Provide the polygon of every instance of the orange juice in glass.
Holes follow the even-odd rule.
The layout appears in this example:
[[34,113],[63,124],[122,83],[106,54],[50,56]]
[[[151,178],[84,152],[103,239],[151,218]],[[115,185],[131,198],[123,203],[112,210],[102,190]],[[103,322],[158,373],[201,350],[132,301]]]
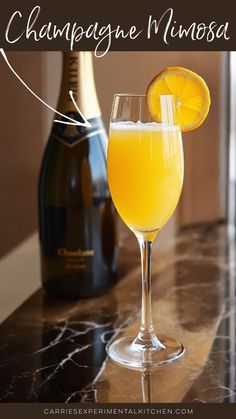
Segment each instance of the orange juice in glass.
[[169,219],[175,209],[179,199],[182,187],[184,167],[181,131],[178,126],[159,124],[155,122],[149,123],[140,123],[142,122],[131,123],[115,122],[110,125],[108,157],[108,180],[113,200],[120,215],[126,224],[135,232],[155,236],[157,231],[161,229]]

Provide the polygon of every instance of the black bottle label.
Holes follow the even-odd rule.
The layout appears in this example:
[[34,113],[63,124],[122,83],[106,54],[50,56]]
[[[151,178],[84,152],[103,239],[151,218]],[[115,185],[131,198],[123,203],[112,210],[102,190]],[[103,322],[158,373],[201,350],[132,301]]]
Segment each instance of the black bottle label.
[[[83,126],[67,124],[60,123],[58,122],[54,122],[51,135],[56,138],[64,144],[70,147],[72,147],[76,145],[85,139],[89,138],[93,136],[105,133],[104,127],[102,121],[100,117],[96,117],[89,120],[91,126],[90,128]],[[79,122],[84,122],[78,113],[74,112],[66,112],[65,115]],[[69,121],[65,118],[61,118],[62,121]]]

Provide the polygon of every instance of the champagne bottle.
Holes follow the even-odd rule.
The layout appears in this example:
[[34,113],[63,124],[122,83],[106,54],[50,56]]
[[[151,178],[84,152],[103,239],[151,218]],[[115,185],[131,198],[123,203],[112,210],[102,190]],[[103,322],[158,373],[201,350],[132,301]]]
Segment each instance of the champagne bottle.
[[48,143],[43,158],[39,179],[39,233],[40,239],[42,283],[49,292],[57,296],[77,298],[97,295],[104,292],[115,282],[117,275],[117,253],[115,211],[110,197],[107,183],[105,150],[104,145],[107,141],[96,93],[93,73],[92,52],[70,52],[63,53],[63,68],[61,88],[57,110],[61,113],[81,122],[84,122],[77,111],[69,94],[70,89],[83,115],[91,124],[91,128],[75,125],[64,124],[54,121]]

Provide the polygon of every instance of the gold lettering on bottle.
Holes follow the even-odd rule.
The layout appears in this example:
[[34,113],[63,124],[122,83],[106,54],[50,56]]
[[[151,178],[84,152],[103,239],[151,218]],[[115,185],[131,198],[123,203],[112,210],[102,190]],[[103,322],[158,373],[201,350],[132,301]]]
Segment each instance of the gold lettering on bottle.
[[[69,75],[69,87],[68,91],[71,90],[72,90],[74,99],[77,100],[78,96],[78,58],[77,53],[75,56],[71,55],[69,57],[69,63],[68,67]],[[71,97],[69,97],[69,100],[72,101]]]
[[59,248],[57,253],[58,253],[59,256],[66,257],[89,257],[94,256],[95,252],[93,249],[89,249],[83,250],[82,249],[70,250],[63,248]]

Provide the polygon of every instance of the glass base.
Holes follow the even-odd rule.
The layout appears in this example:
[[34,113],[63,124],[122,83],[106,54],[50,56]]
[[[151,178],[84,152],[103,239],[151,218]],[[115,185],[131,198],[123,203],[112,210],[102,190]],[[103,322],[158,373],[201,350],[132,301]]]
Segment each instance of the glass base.
[[171,338],[167,338],[163,337],[158,339],[158,345],[147,348],[143,345],[137,344],[137,338],[133,337],[125,337],[117,340],[110,344],[107,349],[107,353],[114,361],[127,367],[141,369],[147,367],[157,367],[161,365],[168,364],[178,360],[184,354],[185,350],[182,344],[178,342]]

